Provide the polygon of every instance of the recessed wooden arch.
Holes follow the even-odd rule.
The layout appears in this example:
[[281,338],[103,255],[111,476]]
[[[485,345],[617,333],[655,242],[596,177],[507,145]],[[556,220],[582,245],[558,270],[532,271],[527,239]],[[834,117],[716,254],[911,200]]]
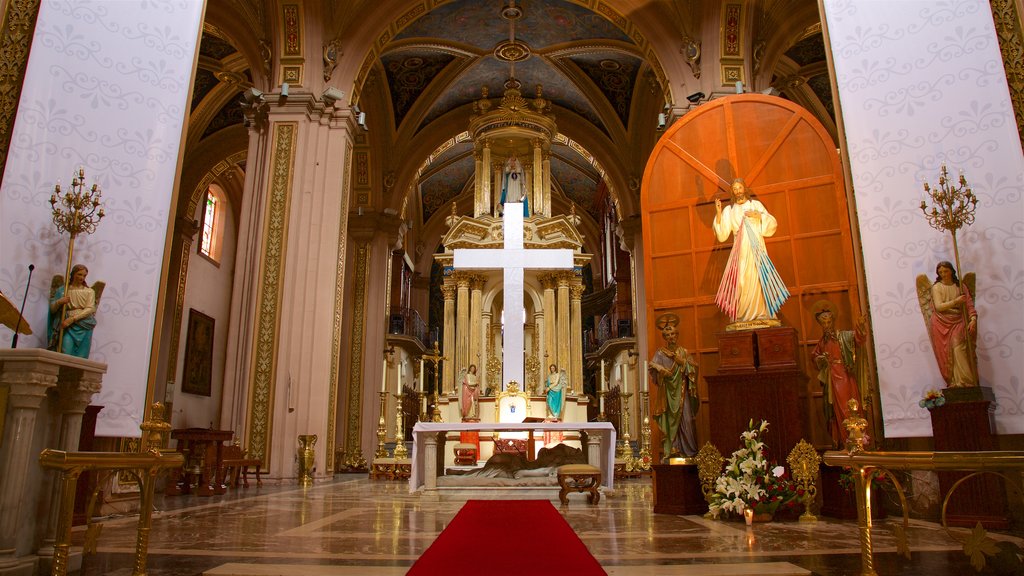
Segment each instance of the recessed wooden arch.
[[[808,418],[815,441],[825,443],[827,435],[820,409],[821,390],[809,352],[821,334],[810,310],[819,299],[833,302],[840,328],[851,327],[858,314],[858,296],[848,209],[841,166],[834,143],[826,130],[808,110],[781,98],[757,94],[723,97],[697,108],[671,127],[657,143],[647,164],[641,188],[648,339],[652,350],[662,341],[654,320],[669,311],[680,316],[680,343],[697,357],[702,375],[717,373],[718,359],[717,335],[730,322],[713,302],[733,240],[718,244],[712,230],[715,197],[730,199],[729,188],[733,178],[744,178],[754,195],[779,220],[776,236],[767,239],[768,252],[792,294],[778,315],[783,324],[797,329],[801,344],[801,361],[808,378]],[[710,436],[706,408],[698,418],[701,443]],[[702,380],[699,385],[702,404],[707,400],[707,384]]]

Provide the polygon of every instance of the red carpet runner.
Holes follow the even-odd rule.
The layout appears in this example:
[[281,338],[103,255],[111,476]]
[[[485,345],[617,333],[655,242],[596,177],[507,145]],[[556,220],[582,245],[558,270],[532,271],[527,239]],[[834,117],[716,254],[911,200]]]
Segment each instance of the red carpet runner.
[[606,574],[573,530],[548,500],[487,501],[470,499],[407,573],[411,576],[504,575],[527,576],[550,574],[562,576],[585,576]]

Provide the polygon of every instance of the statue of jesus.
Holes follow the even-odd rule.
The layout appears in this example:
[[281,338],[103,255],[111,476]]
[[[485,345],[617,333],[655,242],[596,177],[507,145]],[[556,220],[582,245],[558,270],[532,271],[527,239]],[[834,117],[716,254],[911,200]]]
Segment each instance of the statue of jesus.
[[717,240],[723,242],[733,235],[733,244],[716,297],[716,303],[729,317],[733,324],[726,329],[751,328],[779,325],[776,315],[788,296],[789,292],[767,254],[764,238],[775,234],[777,227],[777,222],[760,201],[750,198],[748,189],[743,179],[736,178],[731,185],[733,203],[723,208],[721,199],[715,198],[716,213],[713,227]]

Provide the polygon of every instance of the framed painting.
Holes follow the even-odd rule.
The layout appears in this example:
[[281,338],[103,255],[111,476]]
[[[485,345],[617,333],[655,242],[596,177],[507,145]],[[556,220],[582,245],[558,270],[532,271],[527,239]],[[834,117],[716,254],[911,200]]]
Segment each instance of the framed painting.
[[214,334],[214,319],[194,309],[189,309],[189,318],[181,390],[186,393],[207,396],[211,396],[213,350]]

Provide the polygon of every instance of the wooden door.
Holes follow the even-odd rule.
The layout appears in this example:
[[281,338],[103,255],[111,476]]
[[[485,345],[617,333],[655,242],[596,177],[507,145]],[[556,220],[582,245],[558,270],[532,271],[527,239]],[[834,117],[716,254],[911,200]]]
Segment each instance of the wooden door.
[[[662,340],[654,322],[659,315],[670,311],[680,316],[680,342],[699,360],[701,375],[716,373],[718,364],[717,334],[730,322],[713,302],[733,240],[717,243],[712,227],[715,198],[729,199],[732,179],[743,177],[752,193],[779,222],[775,236],[766,239],[768,253],[792,295],[778,313],[782,324],[796,328],[800,339],[801,361],[808,376],[807,399],[808,419],[816,445],[826,445],[829,441],[821,410],[821,390],[809,352],[821,334],[810,310],[819,299],[833,302],[839,329],[850,329],[859,314],[849,212],[836,145],[811,113],[788,100],[759,94],[723,97],[698,107],[669,128],[654,148],[645,172],[641,189],[648,337],[652,353]],[[702,403],[698,431],[701,444],[709,437],[706,382],[701,377],[700,388]]]

